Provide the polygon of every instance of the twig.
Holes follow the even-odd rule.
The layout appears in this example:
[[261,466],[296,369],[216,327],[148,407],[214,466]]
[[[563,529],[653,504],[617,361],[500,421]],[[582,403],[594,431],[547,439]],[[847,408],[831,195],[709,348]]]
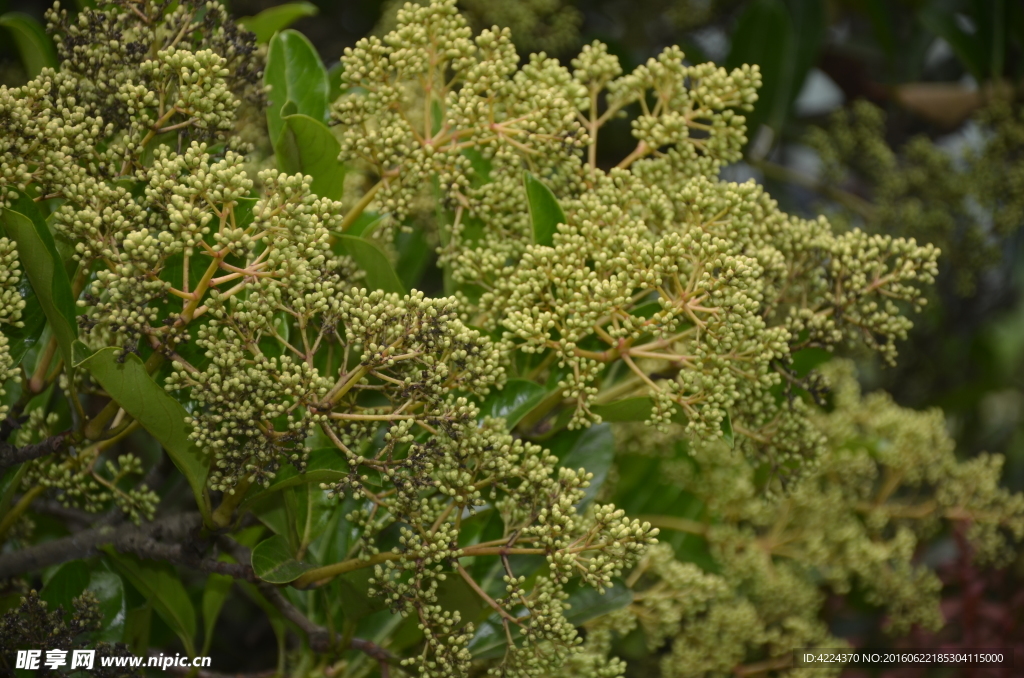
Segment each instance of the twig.
[[[257,585],[260,592],[285,618],[299,628],[307,637],[311,649],[317,652],[325,653],[337,648],[341,637],[331,633],[325,628],[314,623],[286,599],[277,586],[261,581]],[[384,648],[368,640],[353,637],[349,642],[349,647],[364,653],[381,664],[382,676],[388,664],[399,665],[399,659]],[[221,536],[217,544],[240,562],[249,562],[251,558],[251,550],[226,536]]]
[[0,555],[0,579],[6,578],[93,555],[100,546],[111,544],[117,548],[122,544],[137,544],[139,539],[171,542],[184,540],[188,534],[200,526],[202,521],[199,512],[187,512],[166,517],[138,526],[116,527],[107,525],[79,532],[70,536],[46,542],[34,547]]
[[46,439],[38,443],[17,448],[5,441],[0,441],[0,472],[11,466],[54,453],[62,447],[73,431],[69,429]]

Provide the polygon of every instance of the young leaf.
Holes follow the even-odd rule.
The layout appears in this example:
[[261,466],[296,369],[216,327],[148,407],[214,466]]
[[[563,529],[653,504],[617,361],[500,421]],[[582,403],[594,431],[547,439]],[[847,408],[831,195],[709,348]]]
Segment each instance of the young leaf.
[[336,238],[343,248],[355,261],[360,268],[366,272],[365,284],[369,290],[380,289],[387,293],[396,293],[400,295],[405,295],[406,291],[384,252],[375,243],[362,238],[345,234],[337,234]]
[[312,176],[311,190],[318,196],[340,201],[344,191],[345,166],[338,161],[340,145],[328,128],[322,123],[306,115],[295,114],[282,117],[283,125],[280,136],[275,144],[275,151],[279,168],[283,173],[294,174],[299,173]]
[[566,217],[553,192],[530,172],[524,171],[524,182],[526,189],[529,209],[533,226],[534,242],[541,245],[549,246],[553,245],[553,237],[559,223],[566,224]]
[[21,12],[8,12],[0,16],[0,26],[4,27],[11,36],[17,48],[24,67],[29,78],[34,78],[40,73],[42,69],[47,67],[56,69],[58,65],[57,54],[52,41],[42,26],[29,15]]
[[19,194],[11,208],[3,210],[0,214],[8,234],[16,243],[22,268],[31,285],[56,338],[62,356],[67,366],[72,366],[72,344],[77,338],[77,323],[75,315],[75,303],[69,278],[57,250],[51,233],[33,201],[23,194]]
[[111,545],[102,548],[116,569],[152,604],[155,610],[181,640],[189,656],[195,656],[194,638],[196,634],[196,621],[195,610],[178,574],[171,565],[164,562],[141,560],[134,555],[118,553]]
[[500,391],[492,391],[481,404],[480,419],[485,417],[504,418],[508,430],[513,429],[526,414],[542,401],[547,392],[542,386],[530,381],[518,379],[509,379]]
[[287,538],[281,535],[275,535],[255,546],[252,552],[251,563],[255,574],[261,579],[270,583],[279,584],[285,584],[293,581],[306,571],[310,570],[314,566],[299,561],[294,558]]
[[292,2],[268,8],[254,16],[240,17],[237,22],[256,35],[257,44],[266,44],[279,31],[286,29],[296,21],[302,18],[316,15],[319,10],[317,6],[309,2]]
[[[181,405],[153,380],[139,357],[133,354],[122,357],[122,349],[111,347],[100,350],[75,364],[87,369],[108,394],[162,444],[174,463],[187,479],[204,518],[209,518],[209,506],[205,486],[208,470],[208,461],[188,438],[187,413]],[[88,349],[79,342],[78,347],[80,355],[87,355]]]
[[267,116],[270,138],[275,147],[285,124],[282,117],[288,113],[282,111],[288,103],[290,112],[305,115],[322,122],[327,123],[329,85],[326,71],[311,43],[300,33],[289,29],[277,33],[270,41],[267,63],[264,75],[264,83],[272,88],[268,95]]

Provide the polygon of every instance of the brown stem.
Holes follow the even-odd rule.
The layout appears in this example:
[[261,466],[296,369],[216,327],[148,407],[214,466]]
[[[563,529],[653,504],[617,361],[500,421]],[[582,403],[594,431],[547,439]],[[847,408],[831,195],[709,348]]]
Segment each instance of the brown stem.
[[73,432],[69,429],[46,439],[38,443],[17,448],[5,441],[0,441],[0,473],[10,466],[41,457],[57,452],[68,442]]

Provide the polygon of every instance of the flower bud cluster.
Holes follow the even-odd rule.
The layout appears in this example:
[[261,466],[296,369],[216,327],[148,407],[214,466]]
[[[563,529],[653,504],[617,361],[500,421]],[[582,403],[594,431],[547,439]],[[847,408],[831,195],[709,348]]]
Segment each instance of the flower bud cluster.
[[[24,326],[21,317],[25,302],[21,295],[20,285],[22,280],[15,243],[5,237],[0,237],[0,327],[19,328]],[[8,407],[2,400],[6,392],[3,386],[4,382],[12,379],[17,380],[21,375],[10,355],[10,341],[4,333],[0,333],[0,420],[6,418]]]
[[[941,626],[938,577],[917,558],[919,547],[955,522],[967,523],[971,545],[982,562],[1006,563],[1016,555],[1015,546],[1024,536],[1024,496],[999,487],[1002,458],[985,456],[959,462],[940,412],[916,412],[899,407],[885,394],[861,395],[850,362],[832,361],[821,369],[832,386],[832,411],[811,410],[809,419],[825,440],[824,453],[814,470],[792,482],[783,496],[765,498],[763,471],[737,451],[717,442],[702,442],[688,449],[672,449],[678,439],[635,424],[621,432],[623,445],[633,454],[658,455],[660,474],[699,507],[700,521],[681,521],[689,540],[706,540],[713,565],[686,562],[693,547],[673,552],[667,545],[650,548],[627,578],[634,591],[633,603],[616,614],[594,622],[595,628],[613,629],[623,635],[640,626],[652,651],[663,650],[662,675],[678,677],[740,672],[768,661],[784,674],[808,671],[788,664],[793,647],[843,647],[843,641],[832,636],[820,617],[827,594],[843,596],[856,590],[863,599],[885,613],[889,631],[904,634],[914,623],[934,629]],[[610,646],[593,650],[608,653]]]

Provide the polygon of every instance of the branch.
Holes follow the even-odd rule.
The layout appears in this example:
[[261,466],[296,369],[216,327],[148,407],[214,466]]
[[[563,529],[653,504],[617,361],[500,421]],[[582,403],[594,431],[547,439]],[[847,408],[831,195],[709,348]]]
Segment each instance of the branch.
[[[311,649],[317,652],[326,653],[338,647],[339,636],[334,636],[326,629],[311,621],[284,596],[276,585],[260,581],[257,586],[261,594],[289,621],[299,628],[307,637]],[[388,664],[399,665],[399,659],[384,648],[368,640],[353,637],[349,642],[349,648],[360,651],[380,663],[383,674]],[[218,544],[240,562],[249,562],[251,558],[251,550],[224,535],[218,540]]]
[[51,454],[59,450],[72,433],[70,429],[45,439],[39,443],[18,448],[5,441],[0,441],[0,472],[11,466]]
[[203,523],[199,512],[187,512],[166,517],[138,526],[115,526],[105,525],[93,529],[81,531],[68,537],[50,541],[31,548],[0,555],[0,579],[6,578],[93,555],[100,546],[111,544],[119,550],[130,551],[134,548],[142,548],[150,541],[182,541]]

